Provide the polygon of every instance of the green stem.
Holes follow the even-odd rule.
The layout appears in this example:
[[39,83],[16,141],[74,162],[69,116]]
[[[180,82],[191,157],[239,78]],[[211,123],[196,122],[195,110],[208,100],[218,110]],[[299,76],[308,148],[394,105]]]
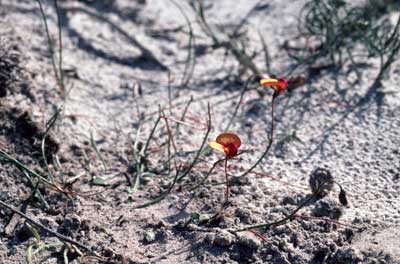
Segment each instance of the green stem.
[[237,177],[243,177],[250,173],[253,169],[257,167],[266,156],[270,150],[271,147],[273,142],[274,130],[274,102],[279,93],[275,92],[274,93],[272,97],[271,116],[271,128],[268,145],[267,145],[265,150],[261,156],[249,169],[239,176]]

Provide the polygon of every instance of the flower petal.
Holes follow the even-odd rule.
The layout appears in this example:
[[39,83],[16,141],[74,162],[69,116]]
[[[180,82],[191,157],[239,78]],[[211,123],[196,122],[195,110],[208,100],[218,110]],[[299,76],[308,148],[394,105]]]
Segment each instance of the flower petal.
[[236,134],[228,132],[226,132],[221,134],[217,137],[216,142],[226,147],[230,145],[228,144],[234,144],[236,148],[239,148],[241,145],[241,141],[240,139]]
[[272,87],[279,92],[282,92],[287,88],[288,84],[286,80],[287,79],[282,78],[278,79],[270,78],[264,78],[260,80],[260,85],[265,86],[270,86]]
[[274,86],[274,87],[278,85],[279,83],[278,79],[270,78],[264,78],[260,80],[260,85],[265,86]]
[[210,147],[214,149],[223,153],[225,153],[225,149],[223,145],[218,143],[214,141],[209,141],[208,144]]

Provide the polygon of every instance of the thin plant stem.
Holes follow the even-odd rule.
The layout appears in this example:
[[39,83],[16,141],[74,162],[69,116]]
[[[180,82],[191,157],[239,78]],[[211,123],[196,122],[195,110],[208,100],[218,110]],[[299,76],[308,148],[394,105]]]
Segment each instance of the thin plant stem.
[[97,147],[97,145],[94,140],[93,133],[93,131],[91,131],[90,134],[90,141],[92,146],[100,160],[102,164],[104,172],[108,171],[107,170],[107,166],[105,161],[102,155]]
[[[190,106],[193,101],[193,96],[191,96],[190,99],[185,107],[183,112],[182,113],[180,120],[182,122],[184,121],[186,114]],[[180,122],[177,122],[176,130],[176,134],[179,134]]]
[[139,123],[139,126],[136,133],[134,146],[133,147],[133,152],[135,159],[136,175],[135,180],[131,182],[130,200],[131,199],[132,199],[134,194],[138,189],[140,184],[140,180],[143,169],[141,159],[141,157],[139,153],[138,146],[141,130],[141,120]]
[[58,0],[54,0],[54,3],[56,11],[57,16],[58,28],[59,48],[59,69],[58,67],[59,72],[60,82],[60,86],[62,94],[62,96],[66,96],[65,92],[64,77],[62,65],[63,61],[63,48],[62,33],[62,29],[60,12],[58,4]]
[[153,136],[160,121],[161,117],[161,113],[159,112],[158,118],[156,120],[156,122],[155,122],[153,127],[146,142],[142,152],[142,156],[146,157],[146,153],[149,147],[150,143],[151,140]]
[[[194,191],[196,190],[204,184],[207,180],[217,165],[222,162],[226,160],[226,158],[222,158],[224,159],[220,159],[215,162],[214,163],[207,173],[205,177],[201,180],[201,182],[196,185],[196,186],[191,189],[190,190],[190,191]],[[236,157],[247,152],[248,151],[242,151],[236,155]]]
[[168,121],[163,110],[160,110],[162,115],[161,118],[163,118],[165,122],[166,130],[167,128],[168,138],[168,161],[169,165],[171,162],[171,158],[170,145],[172,142],[172,146],[174,150],[174,164],[176,172],[178,168],[177,165],[176,156],[177,152],[177,148],[174,141],[172,132],[169,125]]
[[246,93],[248,86],[252,80],[257,76],[253,75],[252,74],[246,81],[245,85],[244,85],[242,90],[240,96],[239,100],[236,105],[233,113],[231,118],[230,119],[226,128],[225,131],[228,131],[230,128],[235,117],[237,116],[238,110],[240,106],[241,105],[244,98],[244,94]]
[[271,60],[268,47],[262,33],[258,30],[258,34],[260,38],[264,54],[265,65],[267,74],[271,76],[272,75],[270,62]]
[[95,252],[89,247],[81,243],[59,233],[51,229],[46,227],[42,224],[29,216],[18,210],[12,206],[1,200],[0,201],[0,206],[4,207],[10,210],[14,213],[24,218],[32,224],[38,227],[56,237],[63,241],[67,242],[81,248],[95,256],[100,258],[102,257]]
[[169,108],[169,112],[172,116],[172,89],[171,85],[173,80],[172,81],[171,73],[172,72],[168,71],[168,83],[167,87],[168,91],[168,102]]
[[315,192],[308,198],[303,202],[293,211],[290,214],[279,220],[274,222],[260,224],[254,225],[239,229],[235,230],[235,232],[241,232],[246,231],[263,228],[269,228],[273,226],[277,226],[285,224],[288,222],[292,221],[296,216],[298,211],[299,211],[303,208],[309,203],[320,195],[321,191],[326,184],[328,184],[328,181],[326,181],[321,183],[321,184]]
[[50,206],[44,198],[44,197],[41,192],[38,188],[39,184],[39,182],[35,184],[34,183],[32,179],[26,171],[22,170],[21,172],[28,181],[30,186],[32,190],[32,196],[37,195],[37,196],[45,210],[51,210]]
[[228,157],[226,157],[225,160],[224,164],[224,168],[226,183],[225,198],[225,202],[227,203],[229,199],[229,183],[227,167],[228,161]]
[[50,119],[47,124],[46,129],[41,141],[41,149],[43,161],[45,163],[46,169],[48,173],[49,178],[52,183],[54,183],[54,177],[49,167],[47,160],[45,149],[45,142],[47,137],[49,133],[51,128],[54,126],[56,121],[57,121],[59,114],[62,110],[62,108],[59,108]]
[[64,89],[61,83],[61,81],[57,68],[54,53],[55,55],[54,48],[51,38],[48,25],[47,20],[42,4],[41,0],[36,0],[39,6],[40,12],[42,16],[43,22],[45,27],[46,35],[48,43],[49,52],[50,52],[51,61],[54,73],[55,79],[60,89],[60,92],[63,93]]
[[265,150],[261,156],[249,169],[239,176],[239,177],[243,177],[250,173],[254,169],[259,165],[266,156],[268,153],[271,147],[273,142],[274,130],[274,104],[275,100],[278,95],[279,94],[275,91],[272,97],[271,108],[271,129],[269,137],[268,143]]
[[59,187],[59,186],[52,182],[48,180],[44,177],[35,172],[17,160],[9,155],[5,152],[1,150],[0,151],[0,158],[7,162],[9,162],[15,165],[20,171],[24,171],[29,174],[35,177],[39,180],[54,188],[58,191],[62,192],[63,193],[67,193]]
[[196,186],[191,189],[190,190],[190,191],[194,191],[201,187],[207,180],[217,165],[222,162],[226,160],[225,158],[223,159],[217,160],[212,166],[209,170],[206,175]]
[[196,61],[196,57],[194,55],[193,48],[195,45],[195,37],[193,32],[193,28],[189,18],[180,5],[174,0],[169,0],[171,1],[173,5],[175,5],[183,16],[185,20],[189,30],[188,51],[184,69],[181,80],[181,85],[182,87],[186,86],[189,82],[193,74]]
[[196,164],[198,160],[207,141],[209,133],[210,133],[211,129],[211,112],[210,105],[208,102],[207,107],[208,116],[207,125],[207,130],[204,137],[203,138],[202,144],[197,152],[195,157],[189,167],[182,175],[178,177],[178,182],[182,181],[182,179],[186,177],[191,171]]
[[165,199],[170,193],[173,189],[177,181],[181,166],[180,165],[177,169],[175,176],[172,182],[168,188],[167,191],[162,194],[158,197],[151,201],[134,207],[136,209],[144,208],[155,204]]
[[345,223],[340,222],[333,219],[332,219],[325,217],[321,217],[309,216],[296,214],[295,216],[294,214],[294,218],[297,218],[305,220],[316,220],[328,222],[333,223],[335,224],[344,226],[356,229],[361,229],[361,228],[356,226]]

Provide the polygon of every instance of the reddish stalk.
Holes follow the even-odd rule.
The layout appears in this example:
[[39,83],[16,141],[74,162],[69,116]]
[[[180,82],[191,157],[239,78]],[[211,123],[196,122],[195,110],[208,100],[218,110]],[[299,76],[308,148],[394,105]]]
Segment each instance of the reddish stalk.
[[228,202],[229,196],[229,185],[228,174],[227,169],[228,157],[226,157],[225,162],[224,171],[225,169],[226,186],[225,197],[225,202]]
[[296,214],[295,213],[294,217],[297,218],[305,220],[318,220],[333,223],[339,225],[345,226],[357,229],[361,229],[361,228],[356,226],[340,222],[326,217],[322,217],[308,216]]
[[[173,138],[171,130],[168,122],[168,118],[165,115],[164,111],[162,110],[161,109],[162,116],[160,116],[164,119],[168,135],[169,139],[168,139],[172,144],[174,151],[175,157],[177,152],[177,150],[174,139]],[[174,165],[177,172],[178,168],[176,161],[176,157],[174,159]]]
[[267,238],[258,232],[254,230],[249,230],[247,231],[251,233],[265,242],[267,241]]

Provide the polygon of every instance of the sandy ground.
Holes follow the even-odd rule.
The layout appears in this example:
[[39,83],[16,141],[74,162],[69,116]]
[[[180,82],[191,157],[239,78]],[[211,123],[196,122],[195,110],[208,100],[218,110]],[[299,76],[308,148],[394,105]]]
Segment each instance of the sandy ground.
[[[132,263],[400,263],[400,187],[400,97],[398,93],[399,63],[393,66],[381,90],[370,93],[370,87],[378,68],[374,60],[363,70],[361,83],[354,84],[354,72],[324,70],[301,87],[279,97],[276,102],[276,139],[270,154],[245,181],[231,187],[231,204],[220,221],[205,225],[187,222],[197,214],[206,219],[215,214],[223,197],[224,185],[214,185],[224,180],[223,167],[218,167],[206,184],[195,192],[189,191],[221,155],[208,153],[184,182],[178,184],[164,200],[150,207],[139,209],[133,207],[157,197],[167,189],[174,175],[167,174],[167,132],[163,120],[155,133],[148,158],[148,170],[143,177],[138,191],[129,199],[130,182],[135,178],[135,160],[132,154],[134,142],[145,142],[157,117],[159,105],[164,108],[167,116],[178,120],[192,97],[185,121],[193,126],[181,125],[175,139],[180,163],[191,162],[206,132],[207,102],[211,104],[212,118],[211,140],[224,130],[236,104],[245,79],[236,60],[222,48],[215,48],[196,23],[192,10],[182,0],[181,5],[191,21],[196,38],[195,49],[196,61],[193,77],[186,86],[180,85],[188,50],[188,29],[184,16],[171,1],[108,0],[104,1],[59,1],[62,21],[63,59],[67,96],[64,101],[54,78],[43,22],[36,1],[20,1],[2,0],[0,6],[0,49],[21,67],[16,80],[6,85],[6,94],[0,98],[0,145],[2,149],[42,175],[46,174],[39,144],[47,121],[59,105],[64,104],[61,121],[52,129],[46,147],[50,156],[57,156],[62,167],[57,169],[49,165],[64,181],[80,175],[69,196],[41,188],[54,212],[50,215],[31,203],[23,210],[38,221],[89,246],[111,262]],[[282,45],[297,34],[297,16],[305,1],[218,1],[204,1],[209,24],[223,31],[232,30],[245,16],[249,50],[258,53],[254,61],[263,70],[264,64],[258,32],[264,35],[271,55],[271,67],[278,76],[286,74],[292,65]],[[247,92],[231,130],[242,137],[243,148],[254,150],[231,162],[230,173],[236,175],[254,163],[266,145],[270,123],[270,93],[262,97],[253,90]],[[285,225],[258,231],[265,237],[265,241],[248,232],[233,234],[226,230],[277,220],[292,212],[310,193],[307,179],[318,167],[327,168],[348,193],[349,206],[343,206],[337,201],[338,189],[334,189],[329,195],[306,206],[298,213],[304,216],[338,218],[342,225],[331,222],[298,218]],[[0,263],[24,263],[29,246],[34,240],[23,219],[0,207]],[[0,162],[0,199],[18,208],[29,198],[30,190],[20,171],[8,163]],[[54,247],[35,254],[32,263],[62,263],[61,247]],[[43,1],[52,37],[57,41],[57,21],[52,1]],[[106,170],[90,143],[90,132],[105,160]],[[93,177],[101,177],[109,184],[105,187],[93,185]],[[41,232],[41,239],[47,243],[58,241],[54,236]],[[70,263],[79,263],[79,258],[70,253]],[[100,259],[86,258],[85,262],[100,263]],[[176,124],[170,119],[171,130],[177,132]],[[140,116],[145,117],[139,125]]]

